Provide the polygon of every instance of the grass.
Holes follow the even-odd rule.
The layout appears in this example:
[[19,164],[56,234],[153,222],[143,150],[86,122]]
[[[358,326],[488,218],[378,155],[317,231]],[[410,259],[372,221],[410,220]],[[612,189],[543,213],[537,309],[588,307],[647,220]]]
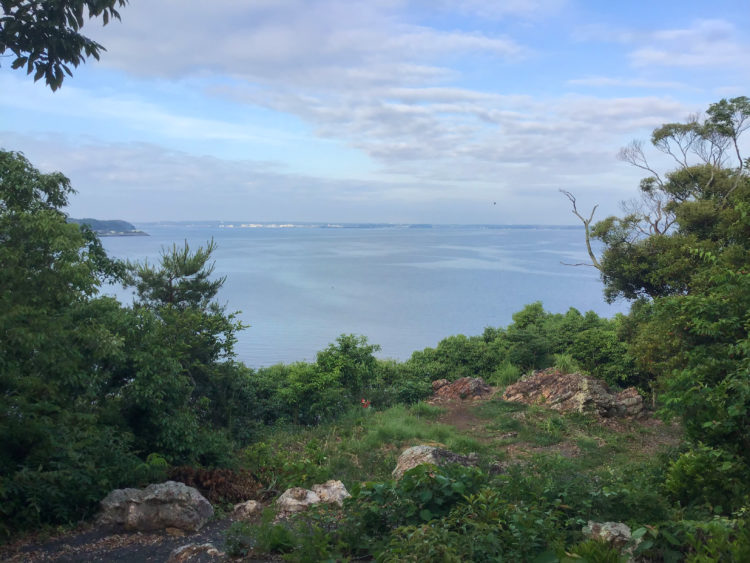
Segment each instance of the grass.
[[461,454],[480,453],[480,466],[488,467],[494,462],[511,458],[564,455],[577,472],[595,472],[649,458],[662,446],[653,443],[666,428],[657,429],[636,423],[618,422],[614,429],[588,415],[559,413],[540,406],[531,406],[494,399],[466,406],[470,414],[481,422],[465,432],[438,420],[446,411],[442,408],[424,403],[407,406],[400,405],[381,411],[357,408],[345,414],[335,422],[310,428],[290,427],[270,430],[264,441],[249,448],[245,456],[245,466],[265,480],[270,493],[278,493],[291,486],[307,487],[331,479],[340,479],[348,488],[359,482],[389,480],[399,453],[410,446],[420,444],[436,445]]
[[358,408],[349,412],[335,422],[309,428],[292,426],[270,430],[264,439],[244,452],[244,465],[257,474],[262,474],[266,481],[276,489],[291,486],[308,486],[330,479],[341,479],[347,487],[357,482],[389,479],[399,454],[410,445],[425,444],[437,445],[458,453],[483,452],[487,446],[449,425],[439,423],[434,420],[443,413],[443,409],[424,403],[408,406],[399,405],[380,412]]

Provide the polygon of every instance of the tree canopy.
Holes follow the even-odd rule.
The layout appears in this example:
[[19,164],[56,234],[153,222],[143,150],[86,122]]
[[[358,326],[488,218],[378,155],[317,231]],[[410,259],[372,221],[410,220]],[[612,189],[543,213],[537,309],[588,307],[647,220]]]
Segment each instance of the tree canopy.
[[100,53],[106,49],[100,44],[81,34],[86,18],[101,18],[104,26],[112,19],[121,19],[117,8],[127,5],[127,0],[0,0],[3,13],[0,19],[0,57],[7,51],[16,56],[11,65],[13,69],[25,68],[28,74],[34,73],[34,81],[44,78],[46,84],[54,91],[62,85],[65,75],[72,76],[71,66],[76,67],[88,57],[100,58]]

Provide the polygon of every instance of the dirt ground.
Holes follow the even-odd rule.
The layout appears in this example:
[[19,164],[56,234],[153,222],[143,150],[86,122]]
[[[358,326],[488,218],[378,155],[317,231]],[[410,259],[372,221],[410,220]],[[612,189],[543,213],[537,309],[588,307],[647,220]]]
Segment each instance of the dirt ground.
[[224,540],[224,532],[232,522],[228,519],[210,521],[198,533],[186,535],[171,535],[167,533],[129,533],[110,528],[87,525],[73,531],[43,541],[32,538],[26,538],[8,546],[4,546],[0,552],[0,560],[9,563],[26,563],[49,562],[63,563],[82,562],[113,562],[128,563],[155,562],[164,563],[175,548],[191,543],[211,543],[222,551]]

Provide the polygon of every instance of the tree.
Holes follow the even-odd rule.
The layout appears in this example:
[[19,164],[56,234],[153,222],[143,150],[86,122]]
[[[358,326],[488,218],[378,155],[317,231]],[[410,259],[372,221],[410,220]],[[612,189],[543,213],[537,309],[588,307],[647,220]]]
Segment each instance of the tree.
[[46,522],[71,521],[91,512],[107,490],[133,479],[138,460],[130,449],[130,436],[121,426],[114,408],[118,389],[109,366],[125,353],[124,342],[118,329],[126,316],[115,299],[94,297],[103,277],[116,274],[118,268],[106,258],[94,234],[67,223],[62,208],[73,191],[67,178],[60,173],[42,174],[20,153],[0,151],[0,332],[0,464],[0,533]]
[[46,83],[53,91],[61,87],[65,74],[72,77],[71,66],[76,67],[88,57],[100,58],[100,52],[106,50],[103,46],[79,33],[85,22],[85,17],[94,18],[101,16],[104,26],[113,18],[120,20],[120,15],[116,8],[127,5],[127,0],[0,0],[3,14],[0,18],[0,57],[8,50],[16,57],[11,64],[13,69],[26,68],[27,75],[34,71],[34,81],[44,77]]
[[[721,505],[724,511],[735,509],[750,490],[747,485],[750,474],[750,282],[750,162],[742,155],[742,134],[750,128],[750,98],[740,97],[711,104],[703,118],[693,116],[685,123],[664,124],[652,132],[652,146],[675,161],[676,168],[662,175],[650,164],[641,144],[635,142],[621,152],[620,158],[650,173],[640,182],[641,200],[629,206],[624,217],[610,217],[594,226],[591,233],[605,244],[600,263],[607,299],[621,297],[636,300],[625,323],[629,352],[640,369],[654,379],[664,415],[681,417],[691,448],[672,465],[667,486],[677,498],[687,502]],[[709,486],[702,484],[702,475],[717,471],[722,475]]]
[[704,119],[693,116],[685,123],[666,124],[654,130],[651,141],[654,147],[674,160],[678,168],[660,175],[648,161],[640,143],[634,143],[620,152],[622,159],[651,173],[640,182],[641,202],[629,205],[629,212],[622,218],[610,217],[594,226],[592,235],[604,242],[605,248],[600,261],[606,296],[611,300],[619,296],[630,299],[683,294],[690,292],[699,280],[695,275],[702,267],[694,251],[726,253],[728,245],[732,247],[727,257],[736,253],[743,242],[728,236],[737,219],[736,203],[747,198],[750,185],[745,159],[740,152],[740,138],[750,125],[750,98],[739,97],[711,104]]
[[174,462],[186,463],[199,461],[207,465],[219,464],[229,452],[224,431],[230,425],[231,417],[248,410],[252,405],[237,405],[232,397],[246,389],[245,372],[233,362],[236,332],[244,326],[214,300],[225,278],[211,279],[214,267],[210,256],[217,246],[212,241],[192,252],[186,242],[183,248],[174,247],[163,251],[160,263],[155,266],[148,264],[129,264],[130,282],[137,290],[137,298],[133,308],[140,329],[130,334],[130,348],[134,350],[122,368],[131,382],[122,391],[125,416],[143,451],[161,453]]

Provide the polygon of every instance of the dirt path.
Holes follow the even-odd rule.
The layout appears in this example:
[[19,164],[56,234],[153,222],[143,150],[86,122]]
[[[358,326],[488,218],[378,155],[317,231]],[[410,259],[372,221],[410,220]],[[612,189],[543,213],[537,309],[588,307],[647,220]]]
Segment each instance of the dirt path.
[[[219,550],[223,550],[224,540],[224,533],[231,523],[229,518],[210,522],[195,534],[179,536],[162,533],[129,533],[102,527],[87,526],[74,532],[68,532],[55,538],[40,542],[28,539],[3,548],[0,552],[0,561],[11,563],[21,563],[54,562],[58,563],[89,562],[108,562],[131,563],[154,562],[165,563],[175,548],[192,543],[201,544],[210,542]],[[201,559],[191,559],[191,562],[197,563]]]

